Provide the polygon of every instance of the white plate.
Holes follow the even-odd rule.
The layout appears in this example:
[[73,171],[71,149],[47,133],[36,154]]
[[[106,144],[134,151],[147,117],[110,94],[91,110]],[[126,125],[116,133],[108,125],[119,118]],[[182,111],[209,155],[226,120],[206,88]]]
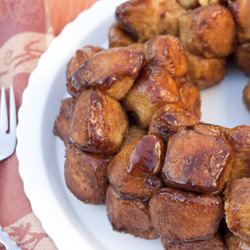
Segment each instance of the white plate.
[[[65,71],[67,62],[77,48],[89,44],[107,47],[107,40],[108,28],[113,21],[115,8],[122,0],[105,0],[97,3],[90,9],[79,15],[75,21],[67,25],[60,35],[52,42],[48,50],[42,55],[36,68],[29,79],[29,84],[23,95],[23,103],[19,112],[19,123],[17,131],[18,138],[17,153],[19,164],[20,174],[24,182],[24,189],[31,202],[33,211],[41,221],[45,230],[52,238],[60,250],[82,249],[87,250],[99,249],[106,250],[150,250],[163,249],[159,240],[148,241],[136,238],[132,236],[113,232],[107,218],[105,207],[86,205],[79,201],[70,193],[66,187],[63,174],[64,168],[64,147],[62,142],[52,134],[54,120],[59,110],[60,100],[66,96],[65,79]],[[250,116],[242,102],[242,91],[248,80],[241,72],[233,67],[229,69],[230,73],[220,85],[202,92],[202,120],[204,121],[231,127],[241,124],[250,125]]]

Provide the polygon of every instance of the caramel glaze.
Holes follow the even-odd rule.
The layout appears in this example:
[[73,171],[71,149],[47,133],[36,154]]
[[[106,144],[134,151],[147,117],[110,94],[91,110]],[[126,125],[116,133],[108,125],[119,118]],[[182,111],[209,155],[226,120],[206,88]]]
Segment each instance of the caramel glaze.
[[69,134],[70,138],[70,142],[82,150],[99,154],[112,154],[118,151],[122,143],[123,137],[128,128],[128,123],[126,114],[123,110],[119,102],[99,91],[91,90],[86,90],[78,97],[76,101]]
[[162,165],[163,155],[164,149],[164,145],[161,139],[153,135],[145,135],[126,147],[113,158],[109,165],[108,174],[110,182],[122,198],[129,199],[135,199],[143,201],[149,200],[152,195],[158,190],[162,187],[162,181],[159,177]]
[[163,68],[156,65],[150,64],[146,64],[142,70],[133,87],[130,91],[125,100],[125,106],[128,111],[135,112],[139,120],[140,124],[143,128],[147,128],[151,121],[153,115],[156,110],[168,103],[176,103],[180,102],[180,97],[178,89],[174,80],[168,72]]
[[147,64],[142,70],[139,77],[136,82],[136,85],[134,89],[140,92],[142,92],[150,94],[151,103],[154,104],[167,102],[165,103],[176,103],[180,101],[179,92],[175,82],[171,76],[163,69],[162,68],[155,65],[149,64]]
[[180,43],[178,38],[168,35],[160,35],[151,39],[145,44],[146,50],[146,59],[149,63],[153,64],[160,65],[166,69],[175,80],[182,78],[187,76],[188,70],[188,64],[187,57],[183,48]]
[[71,80],[70,79],[77,70],[79,69],[80,65],[81,65],[90,58],[96,53],[102,51],[103,49],[99,47],[93,46],[87,45],[89,46],[84,46],[83,48],[79,49],[75,52],[75,54],[70,60],[67,65],[66,76],[67,81]]
[[170,241],[183,242],[206,240],[212,238],[215,233],[218,229],[219,224],[223,216],[223,206],[221,198],[218,196],[204,195],[200,195],[192,193],[188,193],[170,188],[163,188],[155,194],[153,196],[149,202],[149,211],[154,229],[163,237]]
[[217,194],[221,192],[228,178],[231,168],[233,160],[233,150],[226,140],[220,133],[216,133],[218,128],[216,126],[203,124],[199,124],[195,126],[193,130],[182,129],[169,138],[167,146],[168,150],[167,150],[162,170],[162,177],[165,183],[169,186],[202,193]]
[[165,141],[173,134],[177,132],[180,128],[185,127],[191,127],[200,121],[193,115],[186,110],[184,106],[180,104],[168,104],[162,107],[156,111],[152,119],[149,130],[149,134],[154,134],[160,137]]
[[146,176],[155,175],[159,173],[161,169],[162,157],[163,159],[162,154],[164,149],[164,145],[162,141],[158,138],[154,136],[144,136],[138,141],[133,150],[130,158],[129,165],[128,173],[130,173],[133,175],[140,175],[138,176],[144,175]]
[[[105,92],[107,90],[111,88],[114,83],[121,80],[126,77],[136,78],[139,72],[144,61],[144,55],[143,53],[133,49],[123,48],[113,48],[108,50],[97,53],[90,58],[81,65],[78,70],[74,75],[71,80],[71,85],[75,87],[76,91],[79,92],[84,89],[91,88],[97,88]],[[112,63],[109,62],[112,61]]]
[[81,90],[82,86],[79,80],[78,74],[77,72],[80,66],[81,65],[94,55],[94,54],[103,50],[102,48],[93,46],[86,46],[81,49],[77,50],[75,54],[70,60],[67,65],[66,75],[67,83],[67,90],[72,97],[74,97],[74,98],[78,96]]

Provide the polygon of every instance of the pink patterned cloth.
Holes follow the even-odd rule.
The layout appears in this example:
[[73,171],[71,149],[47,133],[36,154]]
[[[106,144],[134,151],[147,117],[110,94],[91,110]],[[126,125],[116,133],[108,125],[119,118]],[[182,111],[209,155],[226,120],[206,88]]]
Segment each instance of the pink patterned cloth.
[[[43,0],[0,0],[0,86],[4,85],[6,86],[13,85],[16,97],[17,111],[20,106],[22,99],[22,94],[27,84],[30,73],[34,68],[40,56],[46,49],[53,37],[52,29],[49,24]],[[44,231],[39,221],[33,213],[29,202],[23,190],[23,183],[19,175],[17,155],[15,155],[4,161],[0,162],[0,224],[2,227],[23,250],[52,250],[57,249],[53,242]]]

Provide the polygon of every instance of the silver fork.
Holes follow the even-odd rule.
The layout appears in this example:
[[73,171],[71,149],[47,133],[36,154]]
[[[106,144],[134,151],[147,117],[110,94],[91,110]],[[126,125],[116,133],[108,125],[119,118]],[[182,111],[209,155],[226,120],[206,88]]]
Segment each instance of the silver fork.
[[14,153],[16,145],[16,113],[15,98],[14,93],[12,85],[10,88],[9,97],[9,120],[8,118],[8,114],[6,100],[5,89],[3,86],[1,89],[1,97],[0,116],[0,161],[5,159],[12,155]]

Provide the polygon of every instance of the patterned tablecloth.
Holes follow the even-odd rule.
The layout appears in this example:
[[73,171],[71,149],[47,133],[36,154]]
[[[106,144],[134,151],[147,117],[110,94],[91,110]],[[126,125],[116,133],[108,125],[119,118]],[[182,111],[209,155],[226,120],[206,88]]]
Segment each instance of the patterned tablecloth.
[[[22,101],[22,94],[27,85],[30,73],[36,65],[39,58],[54,38],[54,34],[57,35],[66,23],[74,19],[77,14],[91,5],[96,0],[62,0],[58,1],[54,0],[18,0],[0,0],[0,86],[4,85],[6,86],[13,85],[15,91],[17,110],[20,106]],[[23,190],[23,183],[19,175],[18,166],[18,160],[15,154],[13,156],[4,161],[0,162],[0,225],[23,250],[48,250],[57,249],[50,237],[44,231],[40,222],[36,217],[32,211],[30,203]]]

